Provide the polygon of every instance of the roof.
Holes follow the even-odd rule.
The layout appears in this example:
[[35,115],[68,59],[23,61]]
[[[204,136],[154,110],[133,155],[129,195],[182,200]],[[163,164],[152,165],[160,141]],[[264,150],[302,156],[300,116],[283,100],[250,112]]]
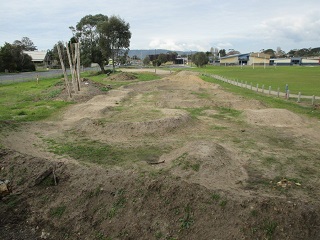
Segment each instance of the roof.
[[46,51],[24,51],[24,53],[29,55],[30,56],[31,56],[33,62],[36,62],[41,61],[41,62],[45,60],[47,53]]
[[246,54],[240,54],[230,55],[222,57],[221,58],[221,59],[225,59],[229,58],[238,57],[249,55],[249,53],[244,53]]

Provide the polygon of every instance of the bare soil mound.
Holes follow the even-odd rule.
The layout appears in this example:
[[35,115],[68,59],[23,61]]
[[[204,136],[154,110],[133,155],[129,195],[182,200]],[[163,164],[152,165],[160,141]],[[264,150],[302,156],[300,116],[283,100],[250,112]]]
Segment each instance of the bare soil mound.
[[[209,190],[201,185],[189,183],[181,179],[165,175],[151,176],[138,174],[131,171],[99,168],[93,165],[89,166],[52,161],[2,149],[0,155],[2,156],[0,178],[13,175],[11,185],[15,192],[0,201],[0,235],[2,240],[22,239],[26,240],[43,239],[172,239],[294,239],[318,239],[320,228],[320,209],[316,204],[299,201],[292,202],[285,199],[274,199],[257,197],[236,200],[233,195],[225,191]],[[39,182],[39,177],[45,172],[49,172],[46,178]],[[58,184],[54,184],[52,172],[53,166]],[[199,154],[207,155],[207,150],[199,149]],[[18,164],[12,167],[12,157]],[[225,151],[217,146],[215,151]]]
[[106,80],[115,81],[129,81],[136,80],[137,78],[133,73],[125,72],[119,72],[121,73],[114,74],[106,78]]
[[92,138],[102,139],[117,140],[125,138],[139,137],[152,134],[154,136],[158,136],[165,135],[172,131],[174,131],[185,126],[191,119],[189,115],[184,111],[179,110],[165,109],[165,117],[157,119],[140,121],[129,121],[105,122],[103,120],[88,118],[84,118],[76,123],[73,128],[74,129],[81,132],[85,134],[90,134]]
[[178,176],[187,181],[194,182],[206,187],[209,189],[239,189],[239,184],[244,183],[247,177],[247,173],[243,167],[244,161],[236,156],[239,155],[234,151],[222,145],[212,142],[200,141],[186,143],[186,145],[167,154],[163,155],[160,159],[160,161],[165,161],[167,165],[173,165],[174,167],[173,173]]

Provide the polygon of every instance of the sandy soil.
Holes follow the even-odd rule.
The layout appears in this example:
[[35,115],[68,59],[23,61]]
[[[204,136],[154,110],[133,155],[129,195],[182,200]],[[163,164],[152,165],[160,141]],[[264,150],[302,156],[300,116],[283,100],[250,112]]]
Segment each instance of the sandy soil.
[[[319,191],[320,155],[320,122],[282,109],[267,108],[264,103],[225,92],[220,86],[202,81],[197,74],[188,72],[171,73],[158,70],[157,74],[162,74],[163,79],[146,82],[135,83],[103,93],[98,91],[93,83],[86,85],[77,99],[78,103],[71,106],[62,113],[46,121],[26,124],[14,131],[1,131],[1,145],[0,179],[11,179],[13,192],[9,197],[3,198],[0,213],[0,239],[245,239],[320,239]],[[120,164],[96,164],[67,156],[56,155],[50,149],[53,141],[62,144],[83,142],[89,144],[93,142],[123,149],[162,149],[143,157],[140,161],[126,161]],[[37,177],[46,170],[53,168],[59,180],[58,186],[35,184]]]

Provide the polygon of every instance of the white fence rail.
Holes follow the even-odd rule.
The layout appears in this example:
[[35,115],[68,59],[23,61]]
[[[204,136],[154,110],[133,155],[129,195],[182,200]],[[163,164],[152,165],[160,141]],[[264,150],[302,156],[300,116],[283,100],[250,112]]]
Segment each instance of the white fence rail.
[[272,89],[272,85],[267,87],[264,85],[259,86],[259,84],[256,84],[256,86],[253,86],[252,82],[248,83],[246,80],[245,82],[241,81],[228,79],[222,76],[217,75],[213,74],[205,74],[206,76],[211,77],[229,84],[248,89],[268,95],[273,95],[278,97],[282,97],[287,99],[292,98],[296,98],[298,103],[299,102],[303,99],[309,99],[311,100],[311,104],[314,105],[316,104],[316,101],[320,100],[320,97],[316,96],[315,95],[311,96],[302,95],[300,91],[298,94],[291,94],[289,89],[285,92],[281,92],[279,87],[276,89]]

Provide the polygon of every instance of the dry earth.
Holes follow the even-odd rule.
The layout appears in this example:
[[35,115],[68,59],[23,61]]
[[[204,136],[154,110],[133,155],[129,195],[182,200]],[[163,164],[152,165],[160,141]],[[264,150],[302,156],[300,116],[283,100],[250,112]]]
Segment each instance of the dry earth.
[[[197,74],[187,72],[171,73],[157,71],[164,76],[159,80],[135,83],[103,93],[91,82],[83,88],[81,95],[77,96],[77,102],[61,113],[48,120],[24,125],[14,130],[1,131],[0,179],[10,179],[13,193],[0,201],[0,239],[192,239],[320,239],[320,206],[319,202],[320,186],[320,122],[295,114],[287,110],[267,108],[262,102],[247,99],[224,91],[220,86],[202,81]],[[99,146],[106,158],[88,154],[92,158],[73,157],[69,155],[59,155],[57,150],[71,144],[76,149],[85,146]],[[55,169],[54,173],[40,181],[38,177],[48,169]],[[81,155],[86,156],[93,148],[87,148]],[[53,184],[54,175],[58,181],[57,185]],[[113,82],[118,80],[112,75]]]

